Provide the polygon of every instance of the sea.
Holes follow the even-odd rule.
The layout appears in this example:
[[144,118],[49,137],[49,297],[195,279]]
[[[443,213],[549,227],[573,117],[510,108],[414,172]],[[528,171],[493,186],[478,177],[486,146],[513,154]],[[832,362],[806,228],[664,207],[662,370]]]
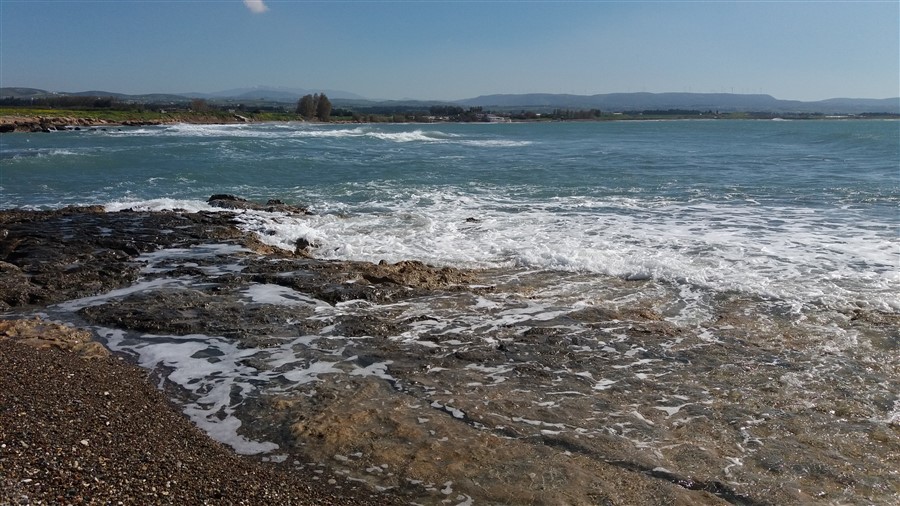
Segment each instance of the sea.
[[[233,194],[262,204],[270,199],[309,207],[311,215],[247,211],[237,217],[242,229],[258,234],[262,242],[293,251],[298,239],[307,239],[317,259],[395,263],[412,260],[484,273],[482,283],[497,289],[451,305],[445,297],[390,309],[408,320],[413,314],[429,316],[429,324],[411,325],[393,338],[407,347],[495,346],[536,329],[591,337],[593,345],[570,345],[569,353],[593,354],[583,369],[549,366],[587,384],[586,390],[556,383],[525,395],[536,409],[550,414],[562,397],[591,405],[580,412],[571,407],[545,416],[531,410],[493,413],[541,438],[568,431],[584,439],[590,433],[625,439],[634,452],[660,461],[644,473],[703,476],[730,489],[726,497],[823,504],[889,504],[900,495],[900,122],[895,120],[673,120],[674,121],[530,122],[504,124],[313,124],[311,123],[105,127],[53,133],[0,135],[0,208],[51,209],[100,203],[108,209],[222,211],[206,203],[211,194]],[[452,408],[465,411],[466,393],[474,381],[484,386],[512,384],[517,364],[468,364],[484,378],[444,386],[451,394],[440,398],[440,387],[424,406],[453,416]],[[140,363],[177,371],[182,364],[146,344],[132,343],[116,331],[95,329],[110,345],[145,357]],[[230,371],[185,364],[182,377],[172,380],[190,391],[202,378],[251,375],[236,365]],[[277,445],[240,436],[233,430],[209,430],[241,452],[278,455]],[[576,318],[592,307],[618,310],[617,326]],[[478,502],[477,487],[442,495],[444,482],[435,477],[438,499]],[[184,408],[201,428],[219,423],[187,400]],[[704,369],[701,358],[667,360],[681,352],[719,358],[718,349],[732,350]],[[634,330],[644,323],[674,329],[651,339]],[[742,414],[719,420],[703,410],[741,406]],[[691,444],[709,454],[691,458],[676,448]],[[436,344],[419,338],[441,332],[457,337]],[[322,367],[312,376],[322,381],[341,367]],[[370,471],[357,478],[392,487]],[[626,322],[637,307],[653,316]],[[277,301],[284,294],[275,290],[258,300]],[[378,378],[391,376],[391,364],[382,364]]]

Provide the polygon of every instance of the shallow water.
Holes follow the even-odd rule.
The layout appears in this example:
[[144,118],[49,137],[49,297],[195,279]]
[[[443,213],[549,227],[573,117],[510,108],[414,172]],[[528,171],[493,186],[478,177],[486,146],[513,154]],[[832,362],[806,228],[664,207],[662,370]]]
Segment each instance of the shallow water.
[[[708,492],[734,504],[890,503],[900,490],[894,464],[900,456],[900,370],[897,314],[856,312],[836,317],[832,311],[806,312],[802,320],[775,302],[734,293],[718,294],[707,301],[704,318],[678,319],[684,306],[678,286],[652,280],[631,280],[580,273],[503,269],[480,272],[474,284],[382,303],[360,300],[332,303],[291,288],[305,268],[290,261],[259,258],[247,251],[223,246],[159,252],[144,256],[144,280],[133,288],[50,307],[49,318],[76,320],[88,309],[155,318],[163,332],[148,333],[126,328],[92,327],[111,349],[130,355],[171,384],[187,415],[213,437],[243,453],[263,455],[288,467],[323,461],[353,479],[396,490],[419,503],[438,504],[458,496],[476,503],[590,503],[590,476],[609,466]],[[180,298],[203,293],[203,306],[213,312],[235,300],[247,310],[277,306],[286,311],[266,318],[267,333],[254,333],[251,326],[221,329],[219,334],[165,333],[197,308]],[[203,275],[169,277],[187,266]],[[244,282],[223,281],[237,274]]]

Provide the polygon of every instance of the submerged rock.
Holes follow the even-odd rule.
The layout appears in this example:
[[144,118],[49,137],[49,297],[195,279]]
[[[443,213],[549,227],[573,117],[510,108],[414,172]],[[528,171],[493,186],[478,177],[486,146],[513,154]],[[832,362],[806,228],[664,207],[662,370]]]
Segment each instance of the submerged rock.
[[281,212],[291,214],[312,214],[307,207],[290,205],[276,199],[270,199],[264,205],[252,202],[243,198],[228,194],[214,194],[207,201],[211,206],[235,210],[248,210],[274,212]]

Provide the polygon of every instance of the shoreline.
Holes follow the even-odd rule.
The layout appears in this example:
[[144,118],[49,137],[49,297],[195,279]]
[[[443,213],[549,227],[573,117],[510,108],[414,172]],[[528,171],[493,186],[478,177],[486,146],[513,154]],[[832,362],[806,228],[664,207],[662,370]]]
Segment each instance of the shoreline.
[[[169,389],[160,389],[153,370],[142,368],[124,354],[115,354],[90,331],[33,316],[57,302],[106,292],[131,283],[138,272],[126,264],[143,251],[153,251],[166,245],[139,241],[134,244],[124,231],[99,248],[107,251],[94,256],[82,247],[92,239],[75,240],[66,249],[33,227],[60,219],[103,220],[108,216],[128,217],[131,213],[106,213],[102,205],[46,211],[0,210],[0,441],[0,504],[151,504],[394,505],[403,503],[394,496],[374,491],[297,454],[301,464],[288,467],[235,453],[234,449],[213,439],[178,408]],[[271,250],[230,229],[226,211],[215,217],[196,216],[217,237],[197,241],[233,240],[264,255]],[[74,248],[82,268],[66,273],[58,271]],[[156,219],[177,218],[177,213],[155,213]]]
[[136,118],[117,121],[101,118],[66,116],[35,116],[24,115],[20,116],[0,116],[0,133],[31,133],[91,129],[128,126],[156,126],[183,123],[200,124],[231,124],[250,123],[253,122],[244,116],[235,115],[230,122],[218,117],[213,118],[207,117],[186,118],[176,117],[165,119],[144,119]]
[[[222,213],[194,214],[186,221],[176,212],[139,213],[127,212],[107,213],[102,206],[68,207],[52,211],[0,210],[0,504],[194,504],[386,506],[405,504],[395,495],[377,491],[344,476],[295,448],[289,463],[242,454],[215,440],[181,410],[169,383],[164,389],[153,369],[141,368],[131,356],[113,352],[92,331],[46,319],[43,310],[56,303],[107,292],[133,283],[138,273],[131,264],[138,255],[183,243],[229,242],[260,255],[291,256],[289,252],[278,252],[231,227],[229,209],[252,204],[236,199],[221,198]],[[172,220],[197,229],[180,236],[174,243],[138,238],[119,226],[114,237],[98,242],[81,234],[68,240],[40,230],[58,221],[79,220],[87,227],[135,216],[150,220],[149,230],[171,225]],[[304,208],[271,204],[289,213],[304,214]],[[82,266],[76,270],[63,268],[73,260]]]
[[[166,398],[198,384],[167,380],[162,388],[155,370],[175,365],[140,362],[145,369],[127,363],[132,353],[112,331],[185,336],[227,336],[237,348],[280,347],[317,331],[325,323],[304,316],[309,310],[297,305],[247,305],[240,295],[253,283],[271,287],[284,282],[299,294],[334,305],[355,300],[377,305],[440,294],[465,297],[478,281],[467,272],[410,262],[391,264],[311,259],[298,243],[295,253],[272,248],[234,227],[229,211],[201,213],[119,211],[108,213],[100,206],[49,211],[0,211],[0,307],[5,319],[41,314],[54,305],[131,286],[142,276],[140,256],[169,248],[190,249],[210,244],[231,245],[218,262],[241,262],[256,274],[214,275],[215,291],[164,289],[74,311],[73,325],[91,324],[95,330],[91,339],[118,353],[91,362],[63,349],[38,350],[0,337],[0,405],[20,408],[0,412],[3,447],[0,467],[14,497],[0,497],[0,503],[28,496],[32,504],[91,502],[222,504],[449,504],[502,503],[560,504],[576,483],[578,498],[592,490],[600,499],[632,504],[723,504],[721,489],[672,474],[653,474],[647,464],[596,461],[574,441],[559,439],[560,446],[573,445],[571,455],[512,426],[497,433],[476,427],[446,400],[424,402],[415,391],[398,391],[378,365],[378,355],[406,354],[405,347],[384,337],[406,323],[346,314],[335,323],[347,335],[373,335],[378,351],[349,351],[341,362],[354,369],[347,374],[333,368],[310,384],[301,380],[297,390],[244,402],[245,417],[256,421],[225,437],[279,442],[280,448],[270,464],[240,455],[208,435],[189,412],[179,413]],[[311,362],[329,363],[330,346],[300,349],[312,353]],[[539,479],[532,467],[552,460],[551,476]],[[289,322],[298,337],[284,339],[280,322]],[[55,496],[47,482],[63,484],[64,497]],[[180,275],[203,276],[200,269],[183,266]],[[273,373],[267,365],[253,362],[262,378]],[[302,268],[303,275],[285,277],[269,270],[291,272]],[[148,277],[168,276],[151,263]],[[23,380],[20,367],[42,372]],[[243,200],[224,199],[224,206],[243,205]],[[169,481],[180,487],[163,495]],[[51,310],[51,318],[72,319]],[[217,424],[214,412],[202,419]],[[480,356],[462,353],[463,361]],[[178,353],[172,359],[193,359]]]
[[[721,300],[708,322],[698,327],[671,322],[657,309],[664,296],[651,281],[606,280],[610,293],[573,308],[544,291],[585,277],[547,272],[504,274],[433,267],[412,260],[395,264],[313,259],[309,241],[297,241],[294,251],[278,249],[235,227],[234,211],[275,207],[300,220],[307,210],[272,200],[261,205],[228,195],[213,195],[215,212],[107,210],[100,206],[43,211],[0,211],[0,309],[8,319],[38,315],[93,329],[92,339],[145,368],[136,371],[145,388],[162,388],[158,396],[178,398],[181,414],[170,403],[166,409],[224,445],[262,451],[276,443],[277,452],[241,460],[270,459],[263,467],[283,469],[287,480],[318,475],[330,486],[358,483],[372,501],[414,501],[424,504],[805,504],[822,497],[854,504],[882,499],[898,490],[896,478],[870,462],[888,462],[900,439],[895,412],[891,412],[892,342],[876,340],[895,326],[898,315],[859,311],[847,325],[875,335],[870,348],[821,357],[817,332],[807,333],[749,298]],[[113,391],[101,385],[53,395],[40,383],[17,387],[34,413],[55,413],[40,406],[91,392]],[[65,443],[52,433],[44,454],[71,454],[93,444],[91,438],[72,436]],[[854,371],[884,363],[854,377],[869,393],[862,397],[843,388],[848,362]],[[15,363],[29,351],[15,343],[0,345],[0,357]],[[213,480],[253,480],[229,470],[209,470]],[[119,456],[137,466],[153,464],[127,447]],[[64,380],[79,375],[77,363],[58,366]],[[102,403],[73,417],[86,418],[111,407]],[[750,437],[758,442],[739,455],[733,450]],[[798,403],[804,392],[817,392],[816,404]],[[171,437],[158,442],[162,452],[173,452]],[[33,363],[35,371],[56,370],[51,363]],[[243,495],[205,501],[241,503]],[[11,365],[2,381],[19,380]],[[818,367],[828,375],[797,376]],[[807,472],[807,463],[815,461],[822,471]],[[61,351],[43,350],[54,361]],[[251,497],[246,503],[277,503]],[[24,404],[3,398],[2,406]],[[92,486],[83,478],[74,489]],[[839,451],[851,459],[832,458]]]
[[[406,120],[398,122],[390,121],[376,121],[334,120],[326,122],[305,120],[298,117],[294,119],[286,119],[282,116],[256,118],[253,114],[243,115],[229,112],[216,114],[208,113],[190,113],[154,114],[155,118],[143,118],[139,116],[133,116],[119,120],[94,116],[66,115],[0,115],[0,133],[30,133],[123,127],[155,126],[181,124],[211,125],[302,122],[319,125],[363,124],[451,124],[467,122],[443,121],[422,121]],[[872,117],[853,115],[767,114],[763,116],[742,115],[735,113],[730,113],[714,116],[644,116],[639,114],[591,119],[559,119],[509,120],[495,123],[504,124],[527,123],[560,123],[658,121],[703,121],[726,120],[766,121],[831,121],[858,120],[899,120],[900,116],[892,115],[881,117]],[[486,122],[468,122],[480,124]]]
[[[89,332],[37,320],[0,320],[0,463],[0,504],[107,504],[201,504],[384,505],[401,504],[396,499],[366,489],[330,472],[308,467],[288,472],[250,457],[241,457],[223,444],[215,442],[193,424],[150,382],[149,372],[111,354],[91,339]],[[85,345],[93,351],[87,354],[79,345]]]

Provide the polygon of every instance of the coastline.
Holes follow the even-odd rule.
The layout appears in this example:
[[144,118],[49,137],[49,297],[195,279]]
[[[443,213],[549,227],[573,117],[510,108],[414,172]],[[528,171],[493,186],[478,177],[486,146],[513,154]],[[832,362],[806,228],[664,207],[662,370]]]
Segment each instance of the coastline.
[[34,320],[11,322],[0,319],[0,389],[0,504],[171,504],[388,505],[401,503],[393,498],[367,490],[343,478],[311,467],[289,473],[257,460],[236,455],[231,449],[214,441],[187,420],[149,380],[148,372],[107,353],[85,354],[59,340],[45,339],[48,333],[62,334],[79,332]]
[[[22,319],[22,312],[38,311],[54,302],[106,291],[130,282],[136,272],[126,265],[134,255],[163,245],[134,242],[123,233],[105,244],[115,255],[84,256],[84,240],[73,240],[85,265],[70,277],[58,270],[70,252],[35,229],[25,234],[17,233],[17,224],[27,228],[57,219],[103,220],[106,215],[101,206],[43,211],[0,210],[0,370],[0,504],[160,504],[385,505],[402,504],[396,498],[366,488],[323,467],[305,462],[288,470],[252,457],[238,455],[231,447],[215,441],[194,424],[168,398],[173,392],[156,388],[150,371],[133,364],[121,355],[114,355],[89,331],[33,317]],[[211,217],[206,223],[221,240],[236,240],[265,254],[271,250],[229,229],[226,213],[217,220]],[[99,272],[111,268],[112,276]]]
[[[274,201],[258,204],[228,195],[215,195],[207,202],[222,211],[107,211],[100,206],[39,211],[0,211],[0,309],[6,319],[38,316],[92,329],[92,338],[143,368],[137,373],[151,390],[158,384],[198,429],[240,453],[267,452],[265,467],[281,469],[288,477],[333,474],[329,486],[363,482],[373,490],[389,490],[370,499],[428,504],[806,504],[825,496],[853,504],[885,498],[898,490],[895,477],[871,462],[889,462],[898,447],[898,419],[891,409],[891,341],[873,341],[873,348],[838,353],[824,365],[887,364],[853,376],[877,396],[875,405],[843,388],[843,375],[798,376],[823,365],[815,333],[805,334],[788,320],[741,296],[726,299],[700,330],[667,319],[652,305],[630,298],[626,304],[608,304],[609,295],[581,307],[542,304],[546,289],[585,281],[579,274],[470,271],[406,261],[394,264],[312,258],[316,245],[298,239],[293,251],[275,248],[237,226],[242,212],[277,209],[282,219],[303,220],[308,210]],[[848,324],[879,336],[896,327],[897,314],[859,311]],[[659,288],[651,280],[608,279],[606,289],[651,296]],[[27,404],[40,414],[46,388],[29,383],[9,406]],[[72,455],[92,439],[71,437],[64,445],[52,442],[42,454]],[[818,397],[813,404],[798,403],[798,388],[805,383]],[[218,482],[234,478],[229,469],[210,472]],[[734,449],[755,437],[745,456],[734,457]],[[76,364],[57,367],[68,382]],[[656,440],[665,444],[658,452],[644,449]],[[173,442],[163,437],[158,445],[169,453]],[[4,381],[20,381],[12,368]],[[64,391],[47,402],[74,396]],[[102,385],[81,390],[111,391]],[[39,370],[56,368],[34,362]],[[76,492],[91,484],[73,484]]]
[[[182,383],[158,382],[157,372],[128,364],[130,353],[82,359],[73,346],[48,344],[50,323],[37,320],[38,337],[20,330],[10,333],[25,339],[0,338],[0,406],[12,407],[0,412],[1,468],[8,494],[0,502],[41,504],[120,501],[136,504],[396,504],[414,502],[429,504],[521,503],[554,504],[575,500],[568,488],[575,483],[602,503],[643,504],[724,504],[723,496],[745,498],[717,485],[652,470],[647,464],[594,461],[573,442],[558,440],[559,448],[510,428],[496,435],[477,428],[447,404],[422,405],[412,393],[393,390],[371,357],[359,357],[361,374],[317,378],[310,398],[303,392],[279,395],[249,403],[270,405],[269,410],[252,416],[262,426],[287,423],[280,434],[248,425],[230,437],[280,441],[282,446],[272,463],[241,455],[213,440],[165,398],[183,396]],[[344,301],[383,303],[434,294],[465,294],[476,281],[469,273],[412,262],[392,264],[311,260],[299,243],[296,252],[273,249],[233,226],[234,200],[224,200],[222,212],[202,213],[121,211],[108,213],[100,206],[42,211],[0,210],[0,309],[6,319],[28,318],[60,303],[132,286],[141,274],[138,257],[168,248],[189,249],[218,244],[231,251],[216,262],[247,262],[260,272],[244,279],[228,275],[211,278],[225,292],[241,294],[248,283],[289,283],[299,292],[336,305]],[[137,312],[126,303],[86,306],[77,313],[97,328],[181,335],[232,335],[238,347],[278,345],[274,321],[303,319],[299,306],[248,306],[238,298],[174,289],[142,301]],[[362,317],[346,317],[338,324],[346,335],[380,335],[399,324]],[[383,486],[346,469],[356,459],[392,485]],[[378,336],[373,342],[389,355],[401,351],[398,345]],[[90,337],[116,351],[114,337],[104,331]],[[286,278],[268,270],[305,269],[300,277]],[[301,337],[321,322],[292,323]],[[534,475],[533,466],[552,460],[547,476]],[[201,271],[188,266],[180,275],[197,275]],[[27,347],[29,341],[49,349]]]
[[207,124],[235,124],[252,122],[246,117],[234,114],[230,117],[218,115],[197,115],[193,116],[183,115],[174,115],[168,118],[152,119],[142,119],[138,117],[118,121],[96,117],[91,117],[31,115],[22,115],[20,116],[0,116],[0,133],[28,133],[45,132],[131,126],[153,126],[182,123]]
[[[219,112],[212,113],[194,112],[159,113],[125,115],[116,119],[102,117],[100,112],[87,115],[70,111],[69,115],[29,114],[0,114],[0,133],[29,133],[125,127],[154,126],[180,124],[214,125],[219,124],[247,124],[267,122],[292,122],[297,121],[320,125],[372,123],[406,123],[425,124],[458,123],[453,121],[438,120],[418,121],[407,118],[400,121],[359,121],[351,119],[335,119],[325,122],[304,119],[287,113],[258,115],[245,113]],[[849,115],[835,115],[831,116],[803,114],[799,115],[785,114],[730,113],[712,116],[645,116],[641,114],[613,116],[593,119],[518,119],[495,122],[503,124],[534,123],[630,122],[639,121],[708,121],[723,120],[776,121],[782,120],[817,121],[876,120],[899,120],[900,116],[890,115],[882,117],[873,117]]]

